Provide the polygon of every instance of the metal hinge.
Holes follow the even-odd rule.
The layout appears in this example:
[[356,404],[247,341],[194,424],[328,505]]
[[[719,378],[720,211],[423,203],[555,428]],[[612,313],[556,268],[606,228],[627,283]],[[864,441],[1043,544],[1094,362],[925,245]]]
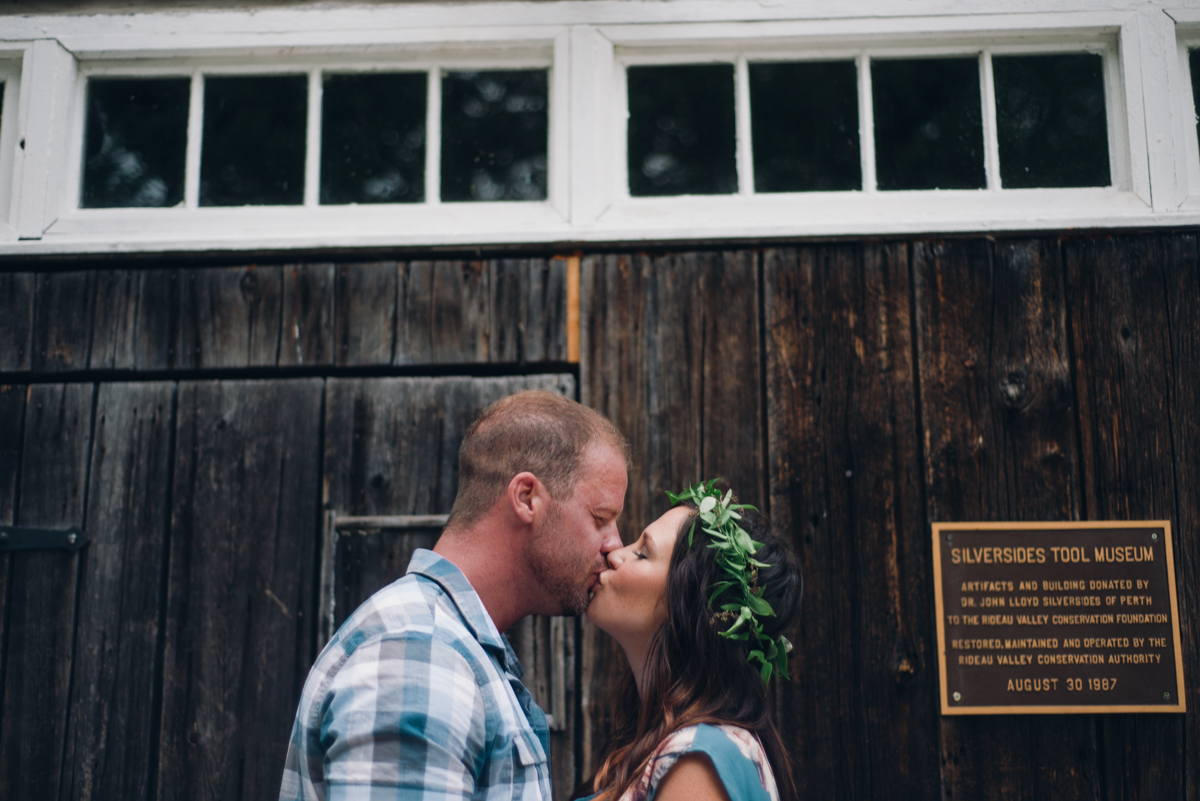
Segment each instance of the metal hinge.
[[0,526],[0,552],[24,550],[57,549],[76,552],[85,547],[90,541],[87,535],[78,526],[65,529],[48,529],[13,526]]

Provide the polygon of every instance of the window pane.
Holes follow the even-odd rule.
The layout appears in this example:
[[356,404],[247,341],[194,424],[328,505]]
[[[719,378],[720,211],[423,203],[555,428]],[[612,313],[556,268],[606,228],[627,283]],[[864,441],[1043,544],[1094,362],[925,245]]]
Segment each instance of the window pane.
[[734,73],[732,64],[661,66],[629,67],[628,72],[628,175],[630,194],[636,196],[732,193],[736,191]]
[[321,178],[320,201],[324,204],[402,202],[420,202],[424,199],[425,128],[427,76],[424,72],[386,74],[334,75],[324,78],[323,86]]
[[303,203],[307,102],[307,75],[258,77],[205,77],[204,118],[200,172],[200,206],[282,205]]
[[1098,54],[1079,54],[993,57],[993,66],[1002,186],[1006,188],[1106,186],[1111,184],[1110,177],[1102,57]]
[[825,191],[861,189],[861,173],[856,66],[853,61],[839,62],[749,64],[752,138],[754,159],[755,191],[760,192]]
[[1189,54],[1189,59],[1191,79],[1194,104],[1194,110],[1193,114],[1197,121],[1197,129],[1198,139],[1200,139],[1200,50],[1192,50]]
[[973,189],[986,187],[978,62],[977,58],[946,58],[940,59],[887,60],[871,62],[872,92],[874,115],[876,163],[878,188],[885,190],[930,189]]
[[442,79],[441,200],[449,201],[544,200],[547,195],[547,164],[548,130],[547,100],[548,74],[546,70],[450,72]]
[[87,92],[83,179],[81,207],[168,207],[183,201],[190,83],[188,78],[153,79],[95,78],[88,81]]

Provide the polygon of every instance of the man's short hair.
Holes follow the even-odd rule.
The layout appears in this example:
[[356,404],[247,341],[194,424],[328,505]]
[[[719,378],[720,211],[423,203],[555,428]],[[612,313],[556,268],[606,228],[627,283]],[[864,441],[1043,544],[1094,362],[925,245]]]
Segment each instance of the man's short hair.
[[465,528],[475,523],[493,506],[515,475],[527,471],[538,477],[556,501],[570,499],[579,478],[579,467],[588,446],[597,440],[610,445],[622,455],[628,468],[630,459],[628,443],[612,423],[599,413],[559,394],[545,390],[527,390],[504,398],[487,407],[467,430],[459,450],[459,476],[457,493],[447,527]]

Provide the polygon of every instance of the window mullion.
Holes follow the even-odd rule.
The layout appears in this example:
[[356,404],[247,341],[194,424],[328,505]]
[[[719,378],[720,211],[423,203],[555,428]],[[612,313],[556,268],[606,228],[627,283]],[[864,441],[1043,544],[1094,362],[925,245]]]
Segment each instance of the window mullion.
[[736,136],[736,149],[739,195],[750,195],[754,193],[753,159],[748,67],[747,58],[743,55],[738,55],[735,68]]
[[187,146],[185,166],[185,178],[184,201],[185,208],[193,209],[199,207],[201,142],[203,126],[204,86],[203,74],[197,69],[192,75],[188,121]]
[[308,97],[304,201],[305,207],[316,207],[319,203],[320,160],[321,154],[322,90],[323,90],[321,70],[313,68],[308,75]]
[[991,51],[985,50],[980,53],[980,79],[981,83],[985,165],[987,188],[992,191],[1001,189],[1001,179],[998,149],[998,138],[995,95]]
[[865,54],[861,54],[856,58],[858,70],[860,140],[861,156],[862,186],[864,192],[875,192],[877,188],[876,172],[872,91],[870,72],[870,58]]
[[441,68],[431,67],[428,74],[425,179],[425,203],[436,204],[440,203],[440,162],[441,140]]

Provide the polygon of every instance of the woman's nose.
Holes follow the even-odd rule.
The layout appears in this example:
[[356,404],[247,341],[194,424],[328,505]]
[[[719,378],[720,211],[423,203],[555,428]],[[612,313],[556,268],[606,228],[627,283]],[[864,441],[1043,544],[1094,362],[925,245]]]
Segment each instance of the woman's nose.
[[628,546],[611,551],[605,555],[610,568],[615,569],[627,558]]

